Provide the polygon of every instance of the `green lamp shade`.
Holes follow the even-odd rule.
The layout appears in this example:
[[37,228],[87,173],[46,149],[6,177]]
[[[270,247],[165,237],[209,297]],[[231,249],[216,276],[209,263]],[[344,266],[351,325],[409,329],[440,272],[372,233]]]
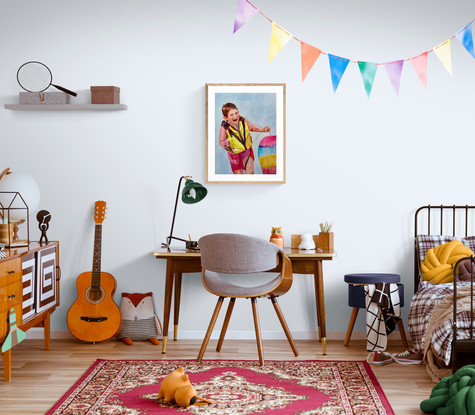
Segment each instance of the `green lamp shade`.
[[190,179],[188,179],[185,183],[182,193],[182,201],[187,204],[191,204],[198,203],[206,197],[207,193],[207,189],[201,184]]

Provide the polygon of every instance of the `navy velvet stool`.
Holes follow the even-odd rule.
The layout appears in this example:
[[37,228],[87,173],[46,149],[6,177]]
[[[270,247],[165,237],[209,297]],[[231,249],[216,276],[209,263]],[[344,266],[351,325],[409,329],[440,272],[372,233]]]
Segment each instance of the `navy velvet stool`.
[[[366,308],[365,299],[365,293],[364,286],[370,284],[375,284],[379,282],[392,283],[397,283],[399,292],[400,302],[400,307],[404,307],[404,285],[400,283],[400,275],[387,273],[358,273],[356,274],[348,274],[344,276],[344,281],[348,283],[348,305],[353,308],[345,339],[344,345],[348,346],[357,316],[360,308]],[[404,347],[408,347],[402,319],[397,322],[401,337]]]

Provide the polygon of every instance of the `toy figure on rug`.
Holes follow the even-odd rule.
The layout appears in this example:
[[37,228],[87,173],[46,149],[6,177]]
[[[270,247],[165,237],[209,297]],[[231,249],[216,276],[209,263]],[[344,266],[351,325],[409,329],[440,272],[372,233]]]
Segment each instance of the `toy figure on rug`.
[[196,392],[190,381],[188,376],[184,372],[184,368],[180,367],[169,374],[164,378],[160,386],[157,398],[163,400],[168,403],[175,403],[180,406],[185,407],[192,405],[199,405],[212,404],[212,401],[196,396]]
[[162,335],[162,327],[160,322],[155,313],[152,296],[152,292],[147,293],[122,293],[122,299],[120,307],[120,311],[122,319],[122,328],[118,335],[121,340],[128,345],[132,345],[134,340],[147,340],[158,346],[159,342],[157,337]]

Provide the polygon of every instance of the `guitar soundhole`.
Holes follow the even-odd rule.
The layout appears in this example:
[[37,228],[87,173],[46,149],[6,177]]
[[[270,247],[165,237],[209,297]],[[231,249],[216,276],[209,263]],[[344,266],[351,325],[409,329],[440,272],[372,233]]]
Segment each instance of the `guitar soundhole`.
[[89,303],[95,304],[99,303],[104,299],[105,295],[105,293],[102,287],[88,287],[88,288],[86,292],[86,297]]

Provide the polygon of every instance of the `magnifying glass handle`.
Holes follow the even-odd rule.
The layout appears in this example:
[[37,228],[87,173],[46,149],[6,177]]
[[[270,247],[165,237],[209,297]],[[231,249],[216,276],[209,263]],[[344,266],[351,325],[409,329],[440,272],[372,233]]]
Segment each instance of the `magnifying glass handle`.
[[58,85],[52,84],[50,85],[66,93],[75,97],[77,96],[77,93],[76,93],[65,88]]

